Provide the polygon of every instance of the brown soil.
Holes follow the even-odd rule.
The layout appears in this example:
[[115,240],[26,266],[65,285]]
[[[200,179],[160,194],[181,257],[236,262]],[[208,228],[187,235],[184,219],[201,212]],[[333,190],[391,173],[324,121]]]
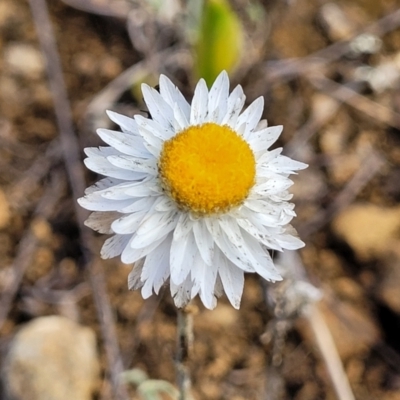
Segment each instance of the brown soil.
[[[325,296],[319,306],[334,339],[356,399],[400,400],[400,183],[400,29],[385,22],[375,34],[379,47],[370,53],[350,49],[345,43],[386,15],[393,14],[400,5],[397,0],[317,1],[262,1],[261,5],[270,30],[264,45],[258,48],[258,56],[237,75],[250,101],[261,94],[266,100],[265,116],[271,124],[283,124],[285,129],[280,143],[295,153],[295,157],[310,163],[309,169],[297,177],[294,189],[298,218],[295,224],[307,246],[299,252],[309,279]],[[0,344],[5,352],[9,341],[23,323],[42,315],[65,314],[93,328],[97,333],[104,374],[95,398],[112,398],[108,377],[108,365],[98,316],[82,255],[72,196],[61,155],[54,108],[29,4],[24,1],[4,0],[0,4],[0,136],[0,290],[5,299],[12,287],[13,271],[26,263],[22,281],[18,283],[10,308],[2,300],[0,307],[7,314],[0,332]],[[190,363],[196,399],[279,399],[311,400],[336,398],[329,377],[306,318],[289,317],[282,337],[277,329],[267,341],[271,328],[279,319],[265,299],[265,286],[256,276],[247,276],[241,310],[234,311],[224,296],[215,311],[208,311],[195,300],[194,348]],[[142,60],[145,55],[130,43],[123,18],[103,16],[75,9],[57,0],[50,2],[50,10],[73,116],[81,147],[100,143],[93,133],[95,126],[108,124],[101,113],[87,118],[87,108],[93,98],[125,69]],[[139,293],[127,291],[127,278],[130,268],[116,260],[101,262],[115,319],[117,336],[125,369],[141,368],[152,378],[175,382],[176,312],[167,290],[158,298],[143,301]],[[103,106],[131,114],[142,108],[133,98],[134,88],[118,98],[118,103]],[[188,67],[184,64],[163,69],[190,95]],[[241,13],[255,44],[260,34],[243,12],[248,2],[237,0],[234,5]],[[170,26],[156,45],[166,47],[183,40]],[[291,75],[283,76],[284,59],[294,57],[304,60]],[[320,50],[323,63],[315,66],[307,55]],[[330,52],[322,50],[340,41],[343,46]],[[97,253],[105,238],[96,235],[95,244]],[[366,67],[375,80],[366,83]],[[282,361],[277,363],[271,358],[277,352]],[[97,178],[87,173],[87,180],[92,182]],[[355,90],[359,96],[351,95],[345,90]],[[281,391],[275,388],[275,382],[282,383]],[[338,16],[326,6],[335,6]]]

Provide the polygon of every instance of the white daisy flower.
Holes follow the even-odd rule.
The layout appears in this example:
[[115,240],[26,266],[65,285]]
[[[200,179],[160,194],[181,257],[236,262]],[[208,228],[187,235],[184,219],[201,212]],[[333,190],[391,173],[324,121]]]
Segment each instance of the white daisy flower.
[[198,294],[206,308],[213,309],[217,304],[216,298],[225,292],[233,307],[239,308],[244,284],[244,272],[256,273],[268,281],[279,281],[281,277],[270,256],[269,250],[297,249],[304,246],[289,223],[295,215],[294,205],[288,202],[292,196],[287,190],[293,183],[287,176],[307,166],[280,154],[282,149],[268,150],[282,132],[282,126],[266,127],[266,121],[260,121],[263,110],[263,97],[258,98],[242,113],[245,97],[241,86],[237,86],[229,95],[229,79],[226,72],[222,72],[209,91],[204,80],[198,82],[191,106],[174,84],[165,75],[160,77],[159,92],[146,85],[142,86],[143,95],[152,119],[137,115],[131,118],[108,111],[109,118],[121,127],[122,132],[100,129],[96,133],[110,146],[85,149],[85,164],[91,170],[106,177],[87,189],[84,197],[78,200],[81,206],[93,212],[86,222],[87,226],[101,233],[114,235],[104,243],[101,254],[104,259],[119,256],[124,264],[135,264],[129,278],[129,289],[140,289],[144,298],[156,294],[169,278],[171,294],[177,307],[183,307]]

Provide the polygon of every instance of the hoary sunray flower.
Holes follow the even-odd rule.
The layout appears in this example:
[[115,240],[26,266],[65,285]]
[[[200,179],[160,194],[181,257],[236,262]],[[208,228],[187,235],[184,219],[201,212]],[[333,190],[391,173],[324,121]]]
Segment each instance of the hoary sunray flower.
[[120,255],[123,263],[134,265],[128,279],[129,289],[141,289],[144,299],[158,292],[168,278],[172,297],[177,307],[183,307],[198,294],[206,308],[214,309],[218,298],[224,291],[233,306],[239,309],[244,283],[244,272],[256,273],[268,281],[281,280],[268,250],[298,249],[304,245],[289,223],[295,215],[293,204],[289,203],[291,196],[287,189],[293,184],[287,176],[307,166],[282,155],[281,148],[268,150],[282,132],[282,126],[267,127],[265,120],[260,121],[263,110],[263,97],[258,98],[242,113],[246,98],[240,85],[229,94],[229,77],[222,71],[209,91],[203,79],[197,84],[191,106],[174,84],[165,76],[160,77],[159,92],[143,84],[142,90],[151,118],[138,115],[132,118],[108,111],[109,118],[121,127],[122,132],[99,128],[97,134],[110,146],[86,149],[85,165],[91,170],[106,177],[87,189],[84,197],[78,200],[81,206],[93,212],[86,222],[87,226],[101,233],[112,234],[102,247],[101,256],[106,259]]

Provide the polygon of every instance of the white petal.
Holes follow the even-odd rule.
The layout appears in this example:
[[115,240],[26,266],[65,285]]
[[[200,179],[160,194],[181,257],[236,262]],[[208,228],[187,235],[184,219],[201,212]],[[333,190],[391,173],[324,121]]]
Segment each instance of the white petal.
[[[286,209],[281,210],[277,209],[275,213],[269,214],[264,214],[258,213],[257,216],[252,218],[251,221],[255,220],[264,226],[271,228],[277,228],[278,226],[282,226],[288,224],[292,220],[295,214],[289,207]],[[254,216],[254,211],[253,214]]]
[[130,264],[146,256],[165,240],[165,237],[153,242],[152,244],[146,247],[139,249],[135,249],[130,246],[130,244],[135,236],[134,235],[129,237],[131,237],[130,243],[129,241],[128,244],[123,251],[121,255],[121,261],[126,264]]
[[144,117],[140,115],[134,116],[138,124],[139,128],[139,132],[145,139],[149,133],[156,138],[161,140],[162,142],[171,138],[176,133],[172,127],[165,128],[167,127],[161,125],[155,121]]
[[120,132],[104,129],[98,129],[97,133],[102,140],[109,145],[116,149],[120,152],[128,155],[145,158],[150,158],[151,156],[147,150],[143,145],[143,140],[140,136],[136,136],[130,135]]
[[180,91],[165,75],[160,75],[160,94],[169,105],[174,108],[175,103],[185,116],[188,121],[190,117],[190,106]]
[[118,150],[108,146],[100,146],[98,147],[92,147],[86,148],[84,149],[84,153],[89,157],[96,157],[105,158],[110,155],[117,155],[121,154]]
[[95,192],[96,195],[102,197],[106,199],[117,200],[122,200],[126,198],[135,197],[140,197],[138,194],[143,188],[146,189],[144,196],[153,196],[158,194],[162,191],[158,189],[158,185],[154,179],[147,179],[143,181],[124,182],[120,184]]
[[[176,226],[177,220],[174,213],[163,213],[151,214],[149,215],[143,220],[136,233],[137,233],[135,237],[131,243],[131,247],[136,248],[142,248],[151,245],[152,242],[160,239],[167,236],[174,228]],[[141,231],[141,230],[147,223],[148,225],[145,230]],[[162,215],[161,219],[158,214]],[[154,224],[158,222],[159,220],[158,224]]]
[[263,110],[264,104],[264,100],[262,96],[253,101],[250,105],[239,117],[236,123],[236,129],[239,129],[242,124],[245,124],[245,130],[243,135],[246,140],[249,137],[251,132],[255,129],[261,118]]
[[233,128],[235,127],[239,115],[242,110],[245,103],[246,96],[244,95],[242,87],[239,84],[232,92],[228,98],[226,114],[225,115],[221,122],[222,126],[226,124]]
[[267,166],[269,162],[270,162],[274,159],[277,158],[282,151],[284,149],[280,148],[278,148],[271,151],[267,151],[263,154],[261,156],[257,157],[257,167],[261,166],[259,165]]
[[297,161],[291,159],[291,158],[284,156],[281,155],[273,160],[269,163],[268,163],[267,167],[269,170],[281,173],[286,173],[284,172],[291,174],[293,170],[294,171],[303,169],[307,168],[308,165],[304,163]]
[[119,210],[120,213],[132,213],[150,210],[157,198],[153,196],[154,197],[146,197],[148,196],[141,198],[140,197],[132,199],[133,200],[132,204]]
[[135,233],[143,219],[147,214],[144,210],[143,212],[138,212],[131,214],[127,214],[116,220],[111,224],[111,228],[115,233],[124,234],[130,234]]
[[128,286],[129,290],[135,290],[139,289],[143,286],[143,282],[140,279],[141,274],[144,263],[144,259],[140,259],[142,260],[138,260],[134,265],[132,271],[129,273],[128,278]]
[[229,93],[229,79],[226,71],[222,71],[217,78],[211,88],[208,97],[208,112],[207,121],[211,122],[220,123],[226,114],[227,106],[227,101]]
[[112,222],[120,217],[120,212],[92,212],[88,218],[84,223],[88,227],[102,234],[110,234],[114,233],[111,228]]
[[274,240],[270,238],[268,234],[266,229],[259,225],[255,225],[246,219],[238,219],[237,221],[239,226],[261,243],[271,249],[281,251],[282,247]]
[[171,281],[170,285],[171,295],[174,299],[175,306],[179,308],[183,308],[184,307],[188,304],[191,299],[191,290],[192,284],[190,276],[188,276],[184,282],[180,285],[176,285]]
[[174,106],[174,126],[175,132],[178,132],[185,129],[189,126],[189,121],[186,116],[182,111],[176,103]]
[[115,123],[120,126],[123,131],[128,133],[129,132],[134,135],[138,135],[138,128],[136,123],[134,119],[109,110],[108,109],[107,114],[111,120]]
[[177,207],[175,202],[168,197],[166,196],[164,197],[162,197],[155,207],[155,210],[160,212],[164,212],[177,211]]
[[250,209],[245,205],[235,212],[231,212],[231,216],[235,217],[238,220],[247,220],[256,226],[273,227],[275,228],[280,225],[284,225],[288,223],[293,217],[292,215],[289,219],[288,215],[292,212],[290,209],[290,203],[286,203],[288,204],[276,208],[278,209],[273,210],[267,214],[256,212]]
[[[156,133],[150,129],[153,124],[146,122],[146,127],[140,126],[141,121],[152,121],[137,114],[134,119],[138,121],[139,129],[139,133],[144,141],[144,146],[150,151],[149,147],[158,151],[162,150],[161,149],[163,144],[163,140],[158,137],[163,134],[162,132],[157,130],[157,135],[153,134]],[[155,121],[154,123],[158,125]],[[166,130],[163,131],[166,132]]]
[[195,240],[201,256],[205,263],[209,266],[211,266],[213,262],[214,252],[214,241],[211,235],[208,231],[204,221],[202,220],[196,220],[193,225],[193,229]]
[[267,128],[251,133],[250,133],[248,141],[250,146],[254,152],[263,152],[269,148],[279,137],[283,129],[283,126],[275,126]]
[[258,185],[255,185],[252,190],[253,190],[257,193],[268,195],[272,194],[276,194],[280,192],[284,191],[294,184],[293,183],[290,179],[279,177],[281,178],[270,179],[266,182]]
[[158,174],[157,162],[153,158],[149,159],[144,159],[136,157],[125,155],[114,155],[106,158],[114,166],[122,169],[136,172],[149,174],[155,176]]
[[134,197],[139,197],[156,196],[160,197],[162,193],[162,189],[156,180],[150,179],[149,180],[145,180],[137,183],[136,185],[132,185],[132,187],[126,189],[126,193],[131,196]]
[[247,199],[245,202],[245,206],[254,211],[259,213],[268,214],[272,214],[277,211],[276,210],[273,205],[269,203],[266,201],[260,199],[258,200]]
[[140,179],[145,178],[146,174],[142,172],[134,172],[136,171],[122,169],[111,164],[106,158],[100,157],[89,157],[84,160],[84,163],[88,169],[92,170],[92,171],[102,175],[118,179],[131,181]]
[[164,277],[166,271],[168,271],[169,265],[169,251],[170,245],[168,240],[166,239],[155,249],[151,253],[146,256],[141,276],[141,281],[145,282],[141,292],[144,299],[150,297],[153,293],[155,282],[157,279],[157,286],[159,286],[160,280],[160,276]]
[[125,200],[129,199],[134,200],[126,191],[130,188],[132,187],[136,187],[137,183],[133,183],[135,184],[131,184],[120,186],[121,185],[116,186],[96,192],[96,195],[100,195],[102,198],[110,200]]
[[[177,214],[176,212],[157,212],[153,211],[148,215],[139,228],[137,232],[138,235],[143,235],[154,231],[154,229],[159,228],[164,225],[171,224],[171,223],[176,225],[178,221]],[[159,198],[158,201],[162,201]]]
[[173,111],[171,107],[163,98],[158,91],[152,88],[146,84],[142,84],[142,93],[146,104],[153,120],[160,124],[162,126],[166,128],[172,128],[173,124]]
[[188,213],[181,213],[179,217],[177,225],[174,231],[174,240],[178,240],[184,237],[192,230],[194,222],[190,219],[190,217]]
[[[265,119],[261,119],[263,120],[260,120],[256,127],[255,131],[260,131],[264,129],[268,128],[268,121]],[[275,128],[273,127],[272,127],[270,128]]]
[[194,259],[197,252],[197,248],[192,230],[187,235],[177,240],[173,239],[171,245],[170,258],[171,280],[174,284],[179,285],[185,280],[193,266]]
[[101,252],[101,256],[103,259],[107,259],[115,257],[121,254],[124,250],[128,244],[131,236],[129,235],[119,235],[117,234],[106,240],[102,247]]
[[208,91],[207,86],[204,79],[200,79],[195,89],[194,95],[191,106],[190,123],[192,125],[198,125],[204,123],[206,120],[208,109]]
[[217,276],[217,271],[220,266],[217,262],[210,266],[207,266],[201,258],[199,253],[197,252],[195,259],[193,263],[193,267],[191,273],[193,284],[192,291],[191,293],[193,298],[195,294],[199,293],[201,299],[205,307],[209,309],[214,309],[216,306],[215,288],[215,284]]
[[276,194],[269,194],[269,198],[273,201],[278,202],[288,201],[292,199],[293,195],[294,194],[291,194],[287,191],[283,191]]
[[233,262],[240,268],[247,272],[256,272],[250,260],[243,255],[241,250],[237,246],[233,244],[220,228],[218,221],[211,218],[205,219],[207,228],[212,235],[215,242],[219,248],[226,257]]
[[222,282],[220,277],[218,273],[217,276],[217,277],[214,290],[214,293],[216,297],[220,297],[224,294]]
[[239,309],[244,285],[244,275],[243,271],[230,262],[218,251],[219,255],[218,258],[220,266],[218,273],[221,279],[222,284],[225,292],[230,302],[235,309]]
[[133,201],[131,199],[127,200],[112,200],[106,199],[102,197],[95,192],[88,194],[81,198],[77,200],[80,206],[88,210],[93,211],[118,211],[123,208],[130,205]]
[[162,245],[165,246],[165,250],[162,254],[160,260],[159,266],[157,270],[157,273],[154,278],[153,283],[153,288],[155,293],[158,294],[160,289],[166,281],[170,275],[170,265],[169,261],[170,255],[170,251],[172,236],[170,233],[164,241]]
[[94,184],[85,189],[85,194],[90,194],[94,192],[109,188],[110,187],[115,186],[122,183],[125,183],[125,181],[113,178],[107,177],[98,181]]
[[[233,245],[237,249],[236,253],[238,254],[237,258],[232,260],[231,261],[240,268],[243,263],[249,265],[257,271],[262,268],[261,261],[248,245],[243,236],[246,232],[242,231],[237,224],[236,220],[227,217],[219,219],[220,226],[224,231],[228,239]],[[241,261],[238,260],[240,257]]]
[[284,248],[290,250],[295,250],[301,248],[305,246],[305,243],[298,238],[296,230],[290,225],[286,225],[286,232],[277,236],[276,241]]
[[257,262],[253,264],[257,274],[269,281],[279,281],[283,279],[275,267],[271,257],[268,252],[263,249],[257,240],[246,232],[242,231],[243,240],[246,246],[251,253],[253,258],[257,260]]
[[161,141],[158,141],[157,145],[150,144],[147,142],[145,140],[143,144],[146,149],[154,158],[158,159],[160,155],[162,146]]

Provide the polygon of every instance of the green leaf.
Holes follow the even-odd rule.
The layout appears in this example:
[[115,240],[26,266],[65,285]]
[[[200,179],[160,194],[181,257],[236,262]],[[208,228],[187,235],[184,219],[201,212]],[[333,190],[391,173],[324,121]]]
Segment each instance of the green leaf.
[[142,370],[138,368],[134,368],[134,369],[127,370],[121,373],[120,375],[120,379],[125,383],[131,384],[137,386],[149,379],[148,378],[148,375]]
[[239,18],[231,8],[227,0],[207,0],[204,5],[197,41],[194,47],[195,55],[195,73],[200,77],[204,78],[209,86],[213,83],[215,79],[222,70],[226,70],[229,74],[239,63],[242,51],[243,37],[243,29]]
[[178,400],[179,396],[179,391],[170,383],[166,381],[160,380],[146,380],[139,385],[137,389],[139,395],[141,399],[146,400],[161,400],[166,397],[161,396],[162,393],[167,394],[169,399]]

